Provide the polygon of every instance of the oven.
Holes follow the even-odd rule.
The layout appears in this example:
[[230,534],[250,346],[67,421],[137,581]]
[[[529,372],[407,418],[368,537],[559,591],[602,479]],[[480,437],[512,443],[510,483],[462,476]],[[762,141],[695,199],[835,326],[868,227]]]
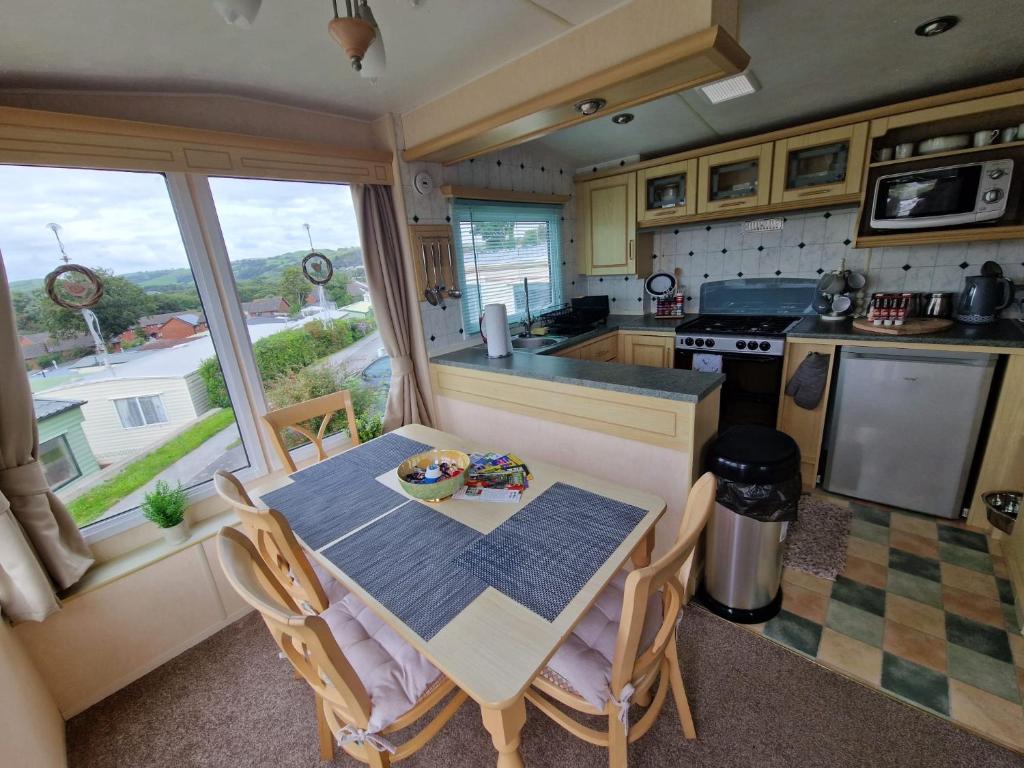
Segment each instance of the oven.
[[726,377],[721,389],[719,429],[742,424],[756,424],[775,428],[780,398],[784,356],[772,354],[758,354],[718,351],[680,347],[678,340],[675,355],[675,368],[694,370],[694,354],[712,356],[720,359],[721,371]]

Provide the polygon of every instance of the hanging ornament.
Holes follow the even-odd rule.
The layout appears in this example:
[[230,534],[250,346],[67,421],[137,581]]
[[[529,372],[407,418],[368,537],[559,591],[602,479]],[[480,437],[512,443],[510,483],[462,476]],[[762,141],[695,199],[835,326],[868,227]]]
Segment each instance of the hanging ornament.
[[303,259],[301,265],[304,276],[314,285],[323,286],[331,280],[334,270],[331,260],[323,254],[316,251],[313,246],[309,223],[303,225],[309,239],[310,251]]
[[50,299],[60,306],[72,310],[82,310],[97,305],[104,293],[103,281],[94,271],[81,265],[71,264],[59,235],[60,226],[52,222],[46,226],[53,232],[57,240],[64,263],[46,276],[44,284],[46,292]]

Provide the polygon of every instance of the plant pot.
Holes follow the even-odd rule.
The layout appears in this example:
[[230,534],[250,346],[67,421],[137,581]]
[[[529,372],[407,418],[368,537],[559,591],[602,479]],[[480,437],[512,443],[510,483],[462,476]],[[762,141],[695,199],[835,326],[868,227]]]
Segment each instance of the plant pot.
[[185,543],[188,539],[190,535],[190,530],[187,522],[184,521],[174,526],[167,528],[162,528],[161,531],[167,544],[175,545]]

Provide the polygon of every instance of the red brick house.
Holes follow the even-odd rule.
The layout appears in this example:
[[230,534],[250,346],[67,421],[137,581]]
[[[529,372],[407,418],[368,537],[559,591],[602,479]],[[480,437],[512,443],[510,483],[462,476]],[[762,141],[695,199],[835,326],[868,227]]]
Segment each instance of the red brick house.
[[146,337],[150,339],[177,339],[186,338],[208,330],[204,314],[195,312],[179,312],[175,313],[163,313],[139,318],[139,324],[143,329]]
[[242,304],[243,311],[247,317],[269,317],[288,316],[292,310],[290,304],[285,298],[278,296],[273,297],[259,298]]

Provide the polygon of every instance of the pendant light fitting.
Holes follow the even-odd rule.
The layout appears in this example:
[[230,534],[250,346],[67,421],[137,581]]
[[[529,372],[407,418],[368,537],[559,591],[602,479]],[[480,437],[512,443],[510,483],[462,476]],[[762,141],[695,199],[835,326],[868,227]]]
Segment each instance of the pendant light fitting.
[[353,0],[346,0],[346,8],[347,14],[344,18],[339,15],[337,0],[332,0],[334,12],[334,17],[329,23],[328,28],[331,35],[346,53],[353,67],[357,72],[362,70],[362,62],[367,50],[377,37],[375,27],[371,22],[359,17],[358,12],[360,0],[356,0],[356,9],[353,8]]

